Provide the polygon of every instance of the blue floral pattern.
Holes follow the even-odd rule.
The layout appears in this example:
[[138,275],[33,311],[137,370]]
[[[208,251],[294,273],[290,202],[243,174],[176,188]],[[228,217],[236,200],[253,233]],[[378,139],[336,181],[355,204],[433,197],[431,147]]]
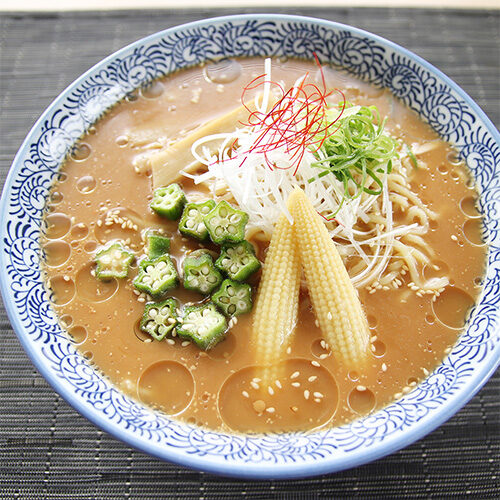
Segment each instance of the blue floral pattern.
[[[328,462],[328,471],[339,470],[351,454],[370,449],[381,455],[396,448],[392,441],[404,441],[404,434],[416,427],[429,426],[443,414],[444,405],[458,397],[464,402],[475,389],[474,374],[478,369],[496,366],[499,346],[497,313],[500,301],[500,147],[494,129],[461,91],[436,71],[407,52],[369,34],[331,23],[290,17],[277,19],[272,16],[243,16],[207,21],[163,32],[136,43],[97,66],[68,89],[34,127],[14,163],[11,179],[4,192],[3,205],[6,214],[1,223],[2,246],[0,258],[7,277],[3,283],[4,299],[12,308],[13,323],[20,337],[25,340],[36,363],[58,379],[60,390],[79,407],[85,406],[94,421],[112,423],[117,435],[127,441],[142,439],[143,449],[189,465],[191,457],[197,457],[202,465],[217,461],[220,472],[240,471],[243,476],[246,468],[256,466],[260,477],[272,476],[272,464],[287,464],[301,467]],[[120,393],[81,356],[61,330],[44,287],[40,267],[39,239],[41,218],[47,195],[61,162],[76,140],[112,105],[135,89],[177,69],[220,58],[271,55],[312,59],[315,53],[320,60],[345,68],[362,79],[387,88],[423,117],[446,139],[454,143],[472,171],[481,194],[480,205],[485,218],[485,229],[490,247],[483,294],[468,327],[447,359],[422,383],[399,401],[374,414],[341,427],[305,434],[274,435],[257,437],[216,433],[181,423],[154,412]],[[149,443],[156,443],[164,452],[153,450]]]

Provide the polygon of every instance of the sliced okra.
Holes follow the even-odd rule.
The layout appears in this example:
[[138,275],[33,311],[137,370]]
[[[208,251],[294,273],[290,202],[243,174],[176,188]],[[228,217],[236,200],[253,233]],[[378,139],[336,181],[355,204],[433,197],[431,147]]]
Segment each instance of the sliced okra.
[[128,274],[130,265],[134,258],[134,254],[119,243],[115,243],[110,246],[98,252],[95,256],[94,260],[97,265],[95,273],[97,278],[104,280],[108,280],[114,278],[125,278]]
[[140,323],[141,330],[147,333],[156,340],[160,341],[162,340],[173,331],[177,324],[176,311],[178,307],[176,300],[172,298],[167,298],[166,300],[156,303],[150,303],[146,304],[143,316]]
[[260,262],[255,255],[255,251],[253,246],[246,240],[236,244],[222,246],[220,257],[215,262],[216,267],[227,274],[232,279],[238,281],[244,281],[252,274],[258,270],[261,266]]
[[154,191],[153,199],[150,205],[151,209],[163,217],[173,220],[177,220],[181,215],[186,202],[186,198],[184,193],[179,185],[174,183],[166,187],[159,188]]
[[234,243],[242,241],[245,236],[245,228],[249,218],[247,213],[231,206],[230,204],[223,200],[218,203],[204,218],[204,223],[207,229],[211,239],[215,243],[220,244],[233,242]]
[[133,284],[139,291],[144,292],[155,298],[159,298],[168,290],[178,285],[178,275],[173,262],[169,255],[164,255],[155,259],[147,259],[140,262],[138,276],[134,279]]
[[170,239],[157,231],[151,230],[146,233],[146,241],[147,253],[150,259],[155,259],[163,255],[168,254],[170,247]]
[[199,306],[189,306],[184,309],[183,316],[177,328],[177,332],[178,336],[184,339],[190,340],[203,350],[207,350],[212,348],[219,342],[225,338],[227,327],[227,323],[224,315],[220,313],[212,302]]
[[203,220],[205,216],[215,207],[215,201],[211,200],[200,203],[187,203],[184,208],[181,219],[179,223],[179,231],[183,234],[194,238],[201,241],[207,238],[208,232]]
[[229,279],[225,279],[219,289],[212,295],[212,300],[223,312],[227,316],[237,316],[249,312],[252,308],[252,291],[250,285],[245,283],[240,283]]
[[213,260],[209,253],[202,253],[200,252],[195,255],[191,254],[184,259],[183,267],[184,275],[184,287],[187,289],[199,292],[206,295],[210,293],[219,286],[222,281],[222,276],[219,271],[215,268]]

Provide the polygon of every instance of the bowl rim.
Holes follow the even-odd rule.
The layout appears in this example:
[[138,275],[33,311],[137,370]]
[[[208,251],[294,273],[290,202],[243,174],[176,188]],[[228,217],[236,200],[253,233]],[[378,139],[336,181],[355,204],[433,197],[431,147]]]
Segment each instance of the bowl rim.
[[[31,338],[27,335],[14,307],[7,279],[3,277],[0,281],[0,289],[7,314],[14,330],[25,351],[42,376],[65,401],[95,425],[130,446],[161,459],[195,469],[225,476],[249,479],[288,479],[315,476],[321,474],[341,471],[358,465],[362,465],[392,453],[413,443],[441,425],[469,401],[480,389],[500,364],[500,342],[497,342],[488,356],[488,363],[482,363],[463,387],[448,398],[446,405],[442,405],[430,424],[426,419],[415,422],[403,435],[394,434],[375,446],[350,452],[340,463],[338,457],[328,457],[320,462],[298,462],[279,464],[237,463],[183,453],[174,448],[151,442],[131,433],[126,434],[111,421],[82,399],[70,392],[40,353],[35,348]],[[480,119],[496,141],[500,145],[500,134],[486,114],[462,88],[438,69],[421,57],[409,50],[376,34],[345,24],[314,17],[269,13],[222,16],[204,19],[175,26],[141,38],[114,52],[98,62],[67,86],[48,106],[30,130],[14,158],[4,184],[0,204],[0,213],[6,213],[8,194],[12,187],[19,161],[27,152],[31,143],[31,137],[39,125],[61,104],[68,94],[99,69],[103,68],[116,58],[139,46],[183,30],[225,22],[251,20],[294,22],[305,22],[331,29],[344,30],[372,40],[410,58],[439,78],[463,99]],[[498,339],[500,333],[499,312],[497,307],[497,321],[494,329]],[[0,264],[5,269],[5,252],[0,251]],[[0,250],[4,245],[4,224],[1,230]],[[465,389],[471,389],[465,395]]]

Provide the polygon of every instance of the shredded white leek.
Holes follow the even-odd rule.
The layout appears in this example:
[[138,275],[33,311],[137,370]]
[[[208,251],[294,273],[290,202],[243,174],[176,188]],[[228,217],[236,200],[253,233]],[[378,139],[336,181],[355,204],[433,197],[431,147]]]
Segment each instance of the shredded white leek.
[[[326,223],[332,237],[341,243],[339,250],[344,259],[357,256],[365,265],[356,267],[350,278],[357,287],[368,286],[380,287],[380,280],[391,262],[391,277],[409,271],[415,283],[424,290],[447,285],[445,278],[423,283],[414,271],[414,250],[403,242],[406,236],[426,234],[428,227],[428,219],[435,216],[410,189],[408,172],[410,163],[406,146],[399,148],[399,159],[392,159],[392,171],[387,173],[387,164],[381,164],[383,173],[378,174],[383,186],[382,195],[376,196],[365,193],[353,198],[344,198],[344,186],[332,173],[318,178],[318,169],[312,166],[323,153],[306,150],[297,168],[293,168],[284,145],[264,154],[252,150],[257,139],[262,140],[261,131],[256,127],[244,126],[232,132],[203,137],[192,145],[193,156],[207,168],[205,172],[184,175],[193,179],[195,183],[209,183],[215,197],[217,189],[224,185],[240,208],[249,214],[248,230],[254,234],[260,231],[269,240],[280,213],[284,212],[292,223],[292,218],[286,207],[286,200],[297,184],[302,188],[318,212],[325,217],[335,214],[335,220]],[[267,111],[272,100],[271,77],[271,63],[268,58],[265,63],[266,83],[261,94],[256,97],[256,109],[263,113]],[[398,208],[406,210],[409,205],[413,211],[409,223],[399,224],[393,221],[393,213]],[[420,154],[434,148],[434,143],[426,146],[412,145],[414,154]],[[216,154],[210,154],[214,149],[207,146],[214,141],[221,142]],[[369,176],[364,185],[369,189],[378,188]],[[353,106],[345,110],[346,115],[355,114],[360,106]],[[296,89],[302,82],[303,77],[293,84]],[[315,177],[314,183],[307,181]]]

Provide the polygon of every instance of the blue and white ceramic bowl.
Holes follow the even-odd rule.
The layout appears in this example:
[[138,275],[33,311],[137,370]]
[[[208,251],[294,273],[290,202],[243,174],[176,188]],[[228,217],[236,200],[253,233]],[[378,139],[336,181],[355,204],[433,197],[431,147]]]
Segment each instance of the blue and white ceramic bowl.
[[[32,129],[17,155],[5,185],[1,202],[0,249],[1,289],[9,317],[25,349],[40,372],[72,406],[101,428],[132,446],[166,460],[215,473],[250,478],[291,478],[337,471],[362,464],[395,451],[417,440],[445,421],[472,397],[498,365],[500,350],[498,309],[500,302],[500,140],[498,132],[478,106],[453,82],[425,61],[395,44],[363,31],[331,22],[300,17],[269,15],[247,15],[206,20],[167,30],[134,43],[102,61],[67,88],[50,106]],[[487,271],[483,290],[473,319],[448,357],[427,379],[401,400],[367,417],[344,426],[307,434],[298,433],[260,437],[232,435],[212,432],[175,421],[152,411],[120,393],[109,381],[94,370],[76,350],[57,322],[41,277],[39,239],[42,214],[50,187],[66,154],[73,144],[107,108],[146,82],[184,67],[225,57],[264,56],[282,56],[312,59],[315,52],[322,61],[329,61],[374,84],[386,87],[429,122],[436,131],[455,146],[467,163],[477,181],[489,247]]]

